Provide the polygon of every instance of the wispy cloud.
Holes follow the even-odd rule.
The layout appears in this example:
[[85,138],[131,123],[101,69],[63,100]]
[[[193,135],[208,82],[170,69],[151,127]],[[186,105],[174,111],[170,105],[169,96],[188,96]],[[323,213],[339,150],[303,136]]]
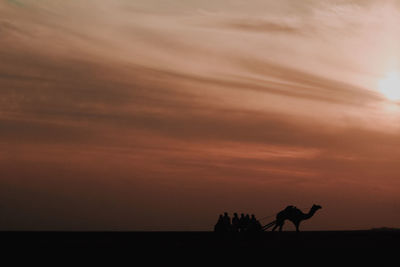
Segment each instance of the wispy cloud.
[[[24,1],[0,3],[0,115],[0,170],[3,175],[0,192],[7,200],[2,203],[9,218],[0,225],[1,229],[105,229],[119,225],[117,229],[177,229],[178,220],[163,220],[184,213],[190,218],[185,229],[194,229],[199,220],[206,227],[222,209],[251,209],[256,213],[274,210],[288,202],[299,201],[302,206],[318,200],[324,201],[334,210],[319,223],[334,221],[335,214],[348,209],[337,204],[340,199],[347,199],[355,208],[360,202],[386,209],[388,222],[398,198],[398,130],[396,112],[391,118],[381,106],[389,103],[374,89],[374,82],[390,63],[384,61],[389,43],[371,42],[377,36],[396,39],[394,25],[399,19],[397,12],[373,3],[354,1],[350,4],[288,1],[254,1],[253,6],[246,1],[184,2],[152,2],[100,1]],[[56,206],[64,211],[57,220],[49,220],[48,215]],[[363,227],[355,222],[349,227],[336,220],[330,228]],[[385,27],[371,23],[380,19],[386,14]],[[382,199],[379,205],[373,202],[371,196]],[[29,225],[22,218],[27,216],[33,220]],[[163,227],[154,221],[163,221]],[[29,199],[29,207],[23,203]]]

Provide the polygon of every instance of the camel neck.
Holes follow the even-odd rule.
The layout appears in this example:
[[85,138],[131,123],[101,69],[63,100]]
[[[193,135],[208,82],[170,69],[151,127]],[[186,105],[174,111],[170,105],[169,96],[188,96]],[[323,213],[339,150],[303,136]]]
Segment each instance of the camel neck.
[[312,217],[316,211],[315,209],[311,208],[309,212],[306,214],[305,213],[304,219],[308,219]]

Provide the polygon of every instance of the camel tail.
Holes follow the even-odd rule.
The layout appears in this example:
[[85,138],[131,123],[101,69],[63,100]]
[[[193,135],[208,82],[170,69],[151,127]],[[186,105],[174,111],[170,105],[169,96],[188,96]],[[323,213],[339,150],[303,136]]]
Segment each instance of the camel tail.
[[262,229],[264,231],[273,226],[276,224],[276,220],[273,221],[263,226]]

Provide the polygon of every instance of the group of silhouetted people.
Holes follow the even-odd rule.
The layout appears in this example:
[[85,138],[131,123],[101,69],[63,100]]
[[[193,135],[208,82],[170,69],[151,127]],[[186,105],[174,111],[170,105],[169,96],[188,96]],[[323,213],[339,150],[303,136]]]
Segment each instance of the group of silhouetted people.
[[250,215],[241,213],[240,219],[237,213],[234,213],[233,218],[230,218],[227,212],[223,214],[219,215],[219,218],[216,224],[215,223],[214,231],[218,233],[254,233],[262,231],[262,226],[256,218],[254,214]]

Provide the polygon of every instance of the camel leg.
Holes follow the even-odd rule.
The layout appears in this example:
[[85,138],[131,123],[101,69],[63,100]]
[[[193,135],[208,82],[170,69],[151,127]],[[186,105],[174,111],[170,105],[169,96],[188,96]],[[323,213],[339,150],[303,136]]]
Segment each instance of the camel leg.
[[283,224],[284,226],[284,220],[279,226],[279,231],[282,232]]
[[300,223],[296,223],[295,225],[296,229],[296,232],[299,232],[299,227]]
[[278,226],[278,224],[276,223],[273,228],[272,231],[275,231]]

